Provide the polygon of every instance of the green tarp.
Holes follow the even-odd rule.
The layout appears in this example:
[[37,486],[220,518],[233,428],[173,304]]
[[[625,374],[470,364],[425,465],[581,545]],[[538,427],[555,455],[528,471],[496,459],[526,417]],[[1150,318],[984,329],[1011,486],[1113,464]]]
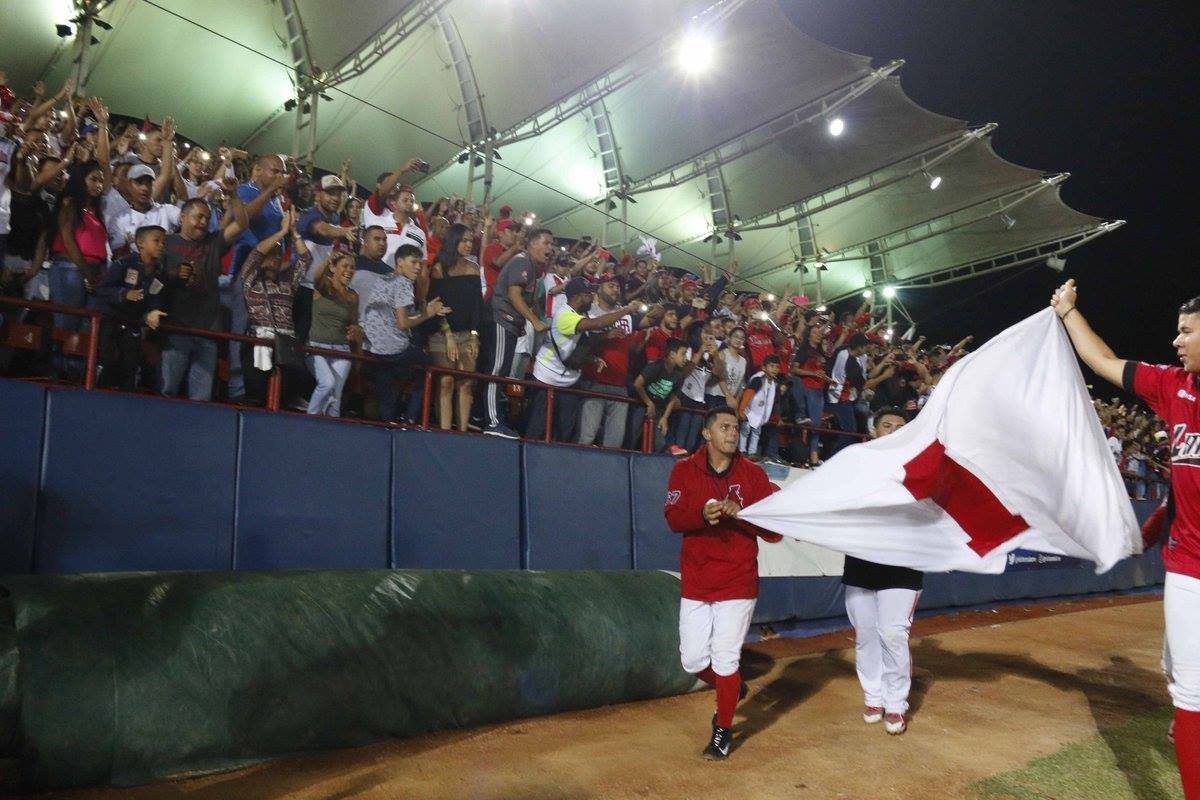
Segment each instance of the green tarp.
[[188,772],[220,770],[278,755],[363,744],[379,739],[684,692],[695,682],[679,666],[677,623],[679,588],[677,578],[661,572],[395,571],[381,570],[254,573],[167,573],[78,576],[23,576],[4,578],[0,629],[0,756],[18,757],[25,786],[54,787],[102,783],[128,785]]

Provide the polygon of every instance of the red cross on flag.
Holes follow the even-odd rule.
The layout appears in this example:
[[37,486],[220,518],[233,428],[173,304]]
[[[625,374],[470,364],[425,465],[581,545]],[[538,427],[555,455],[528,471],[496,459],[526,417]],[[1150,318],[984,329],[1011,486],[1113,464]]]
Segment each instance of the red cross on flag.
[[916,419],[887,437],[845,448],[819,469],[742,511],[740,518],[774,532],[871,561],[929,571],[1003,572],[1006,554],[1018,547],[1090,560],[1103,572],[1125,557],[1141,552],[1141,539],[1131,505],[1088,394],[1072,347],[1053,310],[1048,308],[1006,330],[949,369]]

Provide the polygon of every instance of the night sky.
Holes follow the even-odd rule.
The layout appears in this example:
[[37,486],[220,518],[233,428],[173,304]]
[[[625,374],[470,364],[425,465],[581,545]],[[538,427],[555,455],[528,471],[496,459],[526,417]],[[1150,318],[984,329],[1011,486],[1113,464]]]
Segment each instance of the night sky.
[[1080,284],[1080,310],[1120,356],[1177,364],[1171,345],[1179,304],[1200,292],[1197,246],[1197,79],[1199,27],[1178,3],[999,0],[910,0],[780,0],[783,8],[804,32],[832,46],[872,56],[877,63],[904,57],[901,80],[908,95],[925,108],[974,123],[999,122],[993,141],[998,154],[1021,165],[1052,172],[1071,172],[1061,194],[1069,206],[1103,219],[1127,219],[1127,225],[1068,254],[1066,270],[1061,276],[1040,262],[942,288],[902,292],[907,307],[931,340],[951,342],[970,332],[980,342],[1046,305],[1053,289],[1068,277]]

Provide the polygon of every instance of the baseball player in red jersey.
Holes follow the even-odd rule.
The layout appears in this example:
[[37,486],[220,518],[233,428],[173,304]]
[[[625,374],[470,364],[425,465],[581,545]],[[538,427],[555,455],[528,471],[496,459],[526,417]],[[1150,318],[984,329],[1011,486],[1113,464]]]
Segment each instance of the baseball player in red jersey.
[[702,755],[709,759],[724,759],[730,754],[734,708],[745,692],[739,669],[741,648],[748,630],[758,593],[757,538],[777,543],[783,537],[737,520],[741,509],[779,490],[769,481],[763,469],[738,453],[739,419],[731,407],[717,407],[706,412],[702,433],[707,445],[675,464],[670,476],[664,512],[669,528],[682,534],[681,557],[680,651],[683,668],[716,688],[716,714],[713,719],[711,738]]
[[1063,323],[1080,358],[1101,377],[1139,396],[1166,422],[1171,438],[1171,497],[1174,511],[1162,556],[1167,570],[1164,590],[1165,642],[1163,663],[1175,709],[1173,728],[1176,753],[1186,800],[1200,800],[1200,296],[1188,301],[1179,310],[1176,336],[1173,343],[1182,366],[1152,365],[1119,358],[1090,327],[1076,306],[1077,292],[1073,279],[1068,281],[1054,293],[1050,302]]

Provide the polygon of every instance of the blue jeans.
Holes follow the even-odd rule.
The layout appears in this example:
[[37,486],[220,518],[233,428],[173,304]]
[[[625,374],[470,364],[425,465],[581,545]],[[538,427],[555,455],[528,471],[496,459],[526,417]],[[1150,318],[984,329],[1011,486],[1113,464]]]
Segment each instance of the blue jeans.
[[[552,441],[574,442],[581,401],[581,397],[555,387],[552,429]],[[533,400],[525,430],[525,438],[537,441],[544,440],[547,411],[547,391],[539,388]]]
[[215,340],[199,337],[175,334],[169,334],[161,355],[160,367],[161,373],[161,393],[165,396],[176,396],[186,373],[188,388],[188,398],[192,400],[209,401],[212,397],[213,380],[217,361],[217,344]]
[[[825,403],[825,389],[802,387],[804,415],[811,419],[810,424],[815,427],[821,427]],[[815,432],[809,432],[809,448],[810,454],[819,452],[820,442],[820,436]]]
[[[243,287],[238,273],[234,272],[227,276],[221,276],[219,292],[219,299],[222,305],[230,310],[230,331],[239,334],[246,332],[248,324],[248,313],[243,292]],[[230,399],[237,399],[245,396],[245,384],[241,356],[241,348],[232,344],[228,351],[229,379],[226,391]]]
[[[335,417],[340,416],[342,393],[352,365],[351,360],[315,354],[307,354],[306,359],[310,372],[316,377],[317,385],[310,398],[307,409],[308,414],[325,414]],[[315,342],[308,342],[313,347],[348,352],[352,351],[349,345]]]
[[[398,395],[396,384],[398,380],[406,381],[411,377],[413,370],[427,364],[427,358],[424,352],[415,346],[411,346],[397,354],[373,354],[383,363],[376,363],[371,366],[380,419],[385,422],[395,422],[398,405]],[[411,393],[407,411],[411,415],[415,413],[419,418],[422,391],[418,388]]]
[[706,407],[704,403],[698,403],[686,397],[681,397],[682,406],[674,413],[671,424],[671,434],[669,442],[690,452],[694,450],[699,442],[703,423],[703,413]]
[[[51,264],[50,277],[50,301],[57,304],[84,307],[86,296],[84,282],[84,276],[74,262],[61,257],[55,257]],[[57,313],[53,315],[55,328],[75,331],[82,327],[83,317]]]
[[[829,408],[834,415],[840,430],[852,433],[858,433],[857,421],[854,402],[844,401],[829,404]],[[857,442],[858,438],[853,436],[839,435],[833,445],[833,452],[835,453],[848,446]]]
[[760,437],[762,429],[753,427],[746,421],[742,421],[740,425],[740,449],[743,454],[748,455],[757,455]]

